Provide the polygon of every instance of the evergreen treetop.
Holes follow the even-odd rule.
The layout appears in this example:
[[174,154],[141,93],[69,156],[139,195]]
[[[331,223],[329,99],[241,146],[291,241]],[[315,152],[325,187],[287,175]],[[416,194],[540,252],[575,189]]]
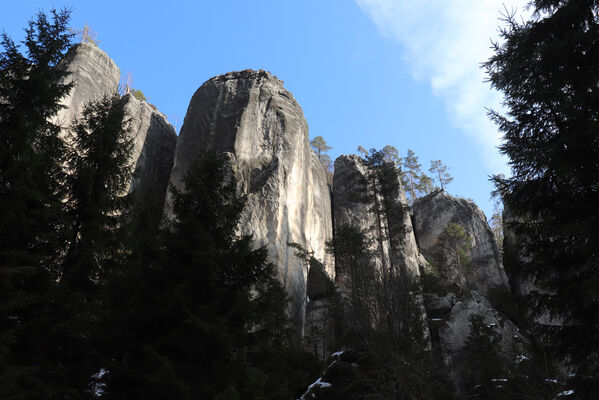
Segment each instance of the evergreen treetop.
[[328,145],[322,136],[315,136],[310,142],[311,147],[315,150],[319,159],[321,163],[327,171],[331,169],[332,165],[331,157],[326,153],[333,148]]

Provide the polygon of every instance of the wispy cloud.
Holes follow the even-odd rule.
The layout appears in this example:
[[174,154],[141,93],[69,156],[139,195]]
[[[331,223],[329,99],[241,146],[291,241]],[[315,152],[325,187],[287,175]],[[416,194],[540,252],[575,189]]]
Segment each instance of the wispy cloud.
[[496,149],[501,137],[496,127],[487,117],[485,107],[499,109],[501,104],[501,95],[490,88],[489,84],[484,82],[486,75],[480,65],[492,55],[491,40],[498,39],[499,18],[502,11],[516,9],[521,13],[529,0],[507,0],[503,3],[495,0],[356,0],[357,4],[375,23],[383,35],[401,43],[405,50],[405,58],[415,79],[428,81],[434,93],[444,102],[453,124],[475,140],[481,147],[490,168],[506,170],[505,163],[500,157]]

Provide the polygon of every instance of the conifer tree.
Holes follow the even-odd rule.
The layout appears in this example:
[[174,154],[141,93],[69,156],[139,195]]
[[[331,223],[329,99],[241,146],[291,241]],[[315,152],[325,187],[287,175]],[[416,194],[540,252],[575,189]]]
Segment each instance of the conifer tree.
[[53,373],[60,371],[48,350],[53,346],[46,335],[52,323],[50,317],[55,299],[58,260],[64,248],[65,241],[63,220],[64,174],[63,167],[64,145],[59,136],[61,127],[51,121],[61,107],[60,100],[71,90],[71,85],[59,84],[68,74],[59,65],[70,45],[72,36],[67,29],[71,12],[51,10],[52,21],[41,11],[29,24],[24,42],[25,54],[6,34],[2,34],[0,61],[0,133],[1,137],[0,156],[0,395],[3,399],[24,398],[51,398],[56,391]]
[[252,237],[237,235],[237,227],[244,202],[243,198],[236,197],[235,181],[221,156],[207,154],[189,170],[184,179],[185,188],[183,192],[172,188],[174,200],[174,219],[169,228],[161,232],[160,249],[151,257],[135,257],[128,268],[110,280],[111,317],[108,327],[119,327],[108,333],[106,348],[111,355],[105,368],[107,372],[101,383],[105,385],[103,398],[189,399],[202,398],[292,398],[310,378],[306,376],[314,371],[308,360],[302,362],[288,347],[288,330],[289,322],[285,313],[286,295],[273,270],[273,265],[267,262],[265,248],[253,249]]
[[71,238],[62,271],[62,282],[77,290],[86,290],[94,286],[94,282],[101,278],[104,271],[118,254],[122,248],[124,237],[122,233],[122,218],[127,199],[126,195],[132,174],[131,153],[133,149],[133,139],[129,134],[123,104],[119,95],[115,94],[86,105],[81,119],[73,125],[73,142],[67,161],[70,172],[67,179],[68,195],[67,200],[68,214],[71,221],[70,234]]
[[464,281],[459,283],[467,283],[466,268],[470,262],[471,238],[466,232],[462,226],[456,223],[449,223],[441,236],[442,257],[443,257],[442,263],[448,267],[454,267],[459,274],[458,279],[463,280]]
[[418,178],[420,177],[421,171],[420,169],[421,165],[418,161],[418,158],[412,150],[408,149],[406,157],[404,159],[403,166],[405,171],[408,196],[410,204],[414,202],[417,197],[416,193],[418,184]]
[[467,369],[466,390],[468,398],[495,399],[503,399],[507,400],[511,398],[509,387],[510,370],[506,361],[507,355],[502,353],[501,344],[501,338],[495,330],[493,326],[485,323],[484,319],[481,315],[473,314],[470,318],[471,330],[464,347],[465,351],[464,357],[468,366]]
[[322,136],[317,136],[309,142],[311,147],[315,150],[320,161],[323,166],[327,171],[331,169],[331,163],[332,165],[331,159],[327,152],[333,148],[328,145]]
[[453,181],[453,177],[447,172],[448,167],[442,164],[441,160],[431,160],[431,166],[429,170],[438,181],[440,185],[441,189],[445,189],[446,185]]
[[504,94],[505,116],[493,111],[490,115],[505,136],[499,150],[508,156],[513,175],[507,178],[495,177],[496,184],[515,221],[509,226],[526,239],[520,242],[524,256],[522,267],[525,278],[531,279],[543,292],[531,294],[530,299],[538,314],[549,313],[563,322],[561,326],[543,326],[544,340],[549,342],[573,370],[576,396],[590,399],[599,397],[599,341],[592,339],[599,335],[597,294],[599,290],[599,215],[596,208],[599,203],[599,94],[597,87],[599,72],[596,61],[599,57],[599,2],[595,0],[538,0],[533,2],[534,15],[527,21],[521,22],[511,15],[506,16],[507,27],[501,31],[503,41],[494,45],[494,54],[485,64],[492,86]]
[[393,146],[389,145],[386,145],[382,150],[384,161],[385,161],[392,164],[399,169],[400,169],[402,164],[402,160],[397,149]]
[[97,339],[101,336],[100,322],[105,301],[103,290],[108,272],[123,262],[123,257],[126,252],[123,213],[125,209],[125,193],[131,177],[131,162],[132,140],[128,134],[123,105],[119,95],[113,95],[85,105],[81,119],[72,126],[73,136],[66,160],[68,171],[64,186],[67,190],[65,219],[69,241],[61,265],[60,282],[56,290],[55,307],[52,314],[53,326],[46,333],[56,348],[54,352],[55,363],[61,366],[62,378],[54,377],[54,383],[59,397],[70,393],[82,398],[91,397],[90,385],[93,381],[93,375],[101,369],[103,357]]
[[434,190],[433,181],[427,174],[423,173],[421,173],[418,180],[417,190],[425,195],[429,194]]

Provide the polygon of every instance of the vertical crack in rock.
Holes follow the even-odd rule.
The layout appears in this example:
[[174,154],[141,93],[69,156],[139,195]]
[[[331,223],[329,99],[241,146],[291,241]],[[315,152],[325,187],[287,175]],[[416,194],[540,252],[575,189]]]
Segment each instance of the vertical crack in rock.
[[[181,179],[193,161],[202,151],[209,150],[232,153],[233,167],[239,181],[239,190],[247,195],[247,203],[239,227],[241,233],[254,235],[256,247],[267,246],[270,260],[276,265],[278,276],[291,296],[290,315],[296,315],[298,331],[302,330],[306,305],[306,279],[308,273],[302,261],[296,257],[293,249],[289,249],[287,243],[294,242],[314,252],[314,256],[324,263],[327,274],[332,278],[334,273],[332,257],[325,252],[325,241],[332,237],[331,207],[324,167],[313,162],[313,152],[309,146],[308,127],[300,107],[292,96],[283,86],[283,82],[264,71],[245,70],[214,77],[203,84],[192,97],[175,151],[175,161],[169,181],[182,190]],[[170,213],[171,197],[167,195],[167,214]]]

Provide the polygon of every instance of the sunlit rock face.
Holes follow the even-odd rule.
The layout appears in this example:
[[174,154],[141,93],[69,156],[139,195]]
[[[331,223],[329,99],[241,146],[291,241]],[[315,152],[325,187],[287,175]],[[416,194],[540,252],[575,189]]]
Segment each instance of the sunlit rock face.
[[[129,188],[129,192],[135,190],[152,216],[159,217],[162,211],[166,189],[172,166],[177,136],[174,129],[168,122],[165,116],[145,101],[139,101],[131,95],[126,95],[121,99],[126,115],[126,124],[134,144],[130,160],[135,172]],[[70,74],[64,79],[64,83],[74,83],[71,91],[60,103],[65,106],[57,115],[55,121],[63,127],[63,137],[69,142],[72,124],[81,117],[85,106],[91,102],[100,100],[104,96],[111,96],[117,93],[121,72],[112,59],[96,45],[88,43],[79,43],[70,49],[63,62],[63,66]]]
[[174,160],[174,154],[177,138],[175,130],[168,122],[165,116],[145,101],[138,100],[130,94],[123,97],[123,104],[129,123],[129,130],[133,143],[132,161],[134,168],[134,173],[129,190],[139,198],[150,211],[150,215],[158,216],[162,212],[167,187]]
[[62,64],[69,74],[64,80],[64,83],[73,83],[74,85],[70,92],[60,103],[66,107],[59,111],[56,117],[56,122],[64,128],[63,133],[68,137],[68,129],[76,118],[80,117],[85,106],[88,102],[101,99],[105,95],[111,95],[117,92],[120,78],[120,70],[111,58],[95,44],[87,43],[79,43],[70,48]]
[[[327,274],[334,276],[334,269],[331,257],[325,253],[325,241],[332,237],[330,193],[324,169],[309,145],[308,126],[301,109],[291,93],[283,87],[283,82],[265,71],[244,70],[214,77],[203,84],[192,96],[176,148],[175,161],[169,181],[182,190],[182,178],[189,167],[204,150],[212,150],[229,153],[239,184],[239,191],[247,195],[247,204],[241,220],[240,229],[242,233],[254,235],[256,247],[266,246],[271,261],[276,265],[279,277],[292,299],[289,313],[303,323],[307,298],[306,294],[307,268],[304,262],[297,258],[294,249],[287,244],[293,242],[313,252],[315,257],[324,263]],[[171,198],[167,194],[167,213]]]
[[441,190],[432,193],[415,201],[413,208],[416,238],[421,251],[426,257],[432,260],[437,259],[442,250],[441,243],[443,234],[449,223],[455,223],[461,226],[471,239],[471,250],[470,255],[471,263],[466,277],[466,271],[446,271],[446,278],[461,286],[467,282],[468,286],[477,290],[483,295],[487,295],[490,289],[499,287],[508,288],[507,278],[502,264],[500,252],[494,236],[482,211],[471,201],[454,197]]

